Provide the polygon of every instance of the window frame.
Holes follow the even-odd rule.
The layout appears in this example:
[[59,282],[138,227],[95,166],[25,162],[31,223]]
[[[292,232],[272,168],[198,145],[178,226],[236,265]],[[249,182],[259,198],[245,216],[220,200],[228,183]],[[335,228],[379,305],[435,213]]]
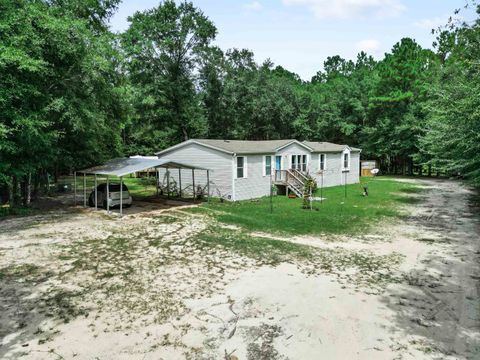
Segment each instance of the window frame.
[[[237,156],[236,159],[235,170],[236,168],[235,177],[236,179],[240,179],[247,178],[247,157],[245,156]],[[239,158],[242,158],[243,160],[242,168],[241,166],[243,176],[241,177],[238,176],[238,171],[240,167],[238,166],[238,162]]]
[[[325,171],[326,169],[326,162],[327,156],[326,158],[326,153],[320,153],[319,156],[319,164],[318,164],[320,172],[321,171]],[[322,161],[322,156],[323,158],[323,162]],[[323,164],[323,168],[322,165],[322,163]]]
[[303,172],[307,172],[308,170],[309,158],[308,154],[292,154],[291,157],[291,169],[297,170]]
[[[350,151],[347,150],[342,152],[342,156],[341,160],[342,166],[342,171],[350,171],[351,157]],[[345,164],[347,161],[347,166],[345,166]]]
[[[273,159],[272,161],[273,155],[264,155],[263,158],[263,166],[262,175],[265,176],[271,176],[273,173]],[[270,172],[267,171],[267,158],[271,159],[270,160],[270,164],[269,166],[270,168]]]

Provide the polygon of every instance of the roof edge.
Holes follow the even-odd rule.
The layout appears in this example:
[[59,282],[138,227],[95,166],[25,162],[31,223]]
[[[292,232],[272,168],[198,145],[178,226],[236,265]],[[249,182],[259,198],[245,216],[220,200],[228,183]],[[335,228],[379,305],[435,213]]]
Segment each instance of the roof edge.
[[163,155],[169,152],[185,146],[191,144],[195,144],[208,148],[216,150],[220,152],[226,153],[231,155],[235,153],[227,150],[200,142],[194,139],[190,139],[180,143],[172,146],[168,148],[155,153],[158,156]]
[[307,149],[311,152],[315,152],[313,151],[315,150],[306,144],[295,139],[292,140],[286,144],[283,145],[275,149],[275,153],[276,152],[295,143]]

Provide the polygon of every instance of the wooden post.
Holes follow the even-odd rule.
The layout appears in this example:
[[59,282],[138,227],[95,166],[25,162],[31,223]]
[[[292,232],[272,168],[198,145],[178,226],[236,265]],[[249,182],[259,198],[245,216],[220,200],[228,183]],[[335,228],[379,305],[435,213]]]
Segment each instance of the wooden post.
[[107,174],[107,181],[106,188],[107,186],[106,197],[107,213],[109,213],[110,212],[109,207],[109,177]]
[[159,194],[159,168],[156,168],[156,195],[158,198]]
[[120,215],[123,215],[123,180],[121,175],[120,178]]
[[178,173],[179,179],[179,197],[182,198],[182,189],[181,174],[181,168],[178,169],[179,175]]
[[207,170],[207,192],[208,200],[206,201],[210,202],[210,187],[209,174],[209,170]]
[[97,202],[97,175],[96,173],[94,179],[94,183],[95,189],[94,187],[95,201],[95,209],[96,211],[98,207]]
[[77,178],[76,174],[77,174],[75,170],[74,175],[74,206],[78,205],[77,204]]
[[86,207],[86,175],[84,172],[84,178],[83,187],[84,189],[83,188],[84,192],[84,207]]
[[195,179],[195,177],[194,168],[193,170],[192,168],[192,178],[193,194],[193,201],[195,201],[196,197]]

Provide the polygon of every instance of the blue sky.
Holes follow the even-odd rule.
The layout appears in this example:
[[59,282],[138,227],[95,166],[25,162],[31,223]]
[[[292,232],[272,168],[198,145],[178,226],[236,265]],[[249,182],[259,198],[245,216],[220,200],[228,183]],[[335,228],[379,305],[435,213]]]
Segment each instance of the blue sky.
[[[191,1],[206,14],[215,24],[218,30],[218,35],[215,43],[223,49],[234,48],[247,48],[253,51],[258,62],[270,58],[273,62],[299,74],[303,79],[310,79],[322,66],[327,56],[338,55],[353,60],[361,49],[377,58],[382,58],[384,53],[390,51],[393,45],[403,37],[412,37],[424,47],[430,47],[435,37],[430,33],[432,28],[445,23],[454,10],[465,5],[465,0],[227,0],[220,1],[206,0]],[[111,20],[111,28],[115,31],[122,31],[128,28],[127,17],[136,12],[158,6],[160,0],[124,0],[118,11]],[[468,12],[461,15],[468,18]]]

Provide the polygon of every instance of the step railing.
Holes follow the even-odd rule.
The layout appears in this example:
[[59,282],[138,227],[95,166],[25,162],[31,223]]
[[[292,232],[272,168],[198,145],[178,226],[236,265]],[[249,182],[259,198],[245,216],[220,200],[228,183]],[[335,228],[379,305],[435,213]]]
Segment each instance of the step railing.
[[289,169],[291,170],[287,170],[286,182],[288,187],[298,196],[296,197],[303,197],[303,190],[305,182],[303,179],[303,174],[300,174],[297,170]]
[[275,170],[273,179],[276,183],[280,183],[285,185],[296,195],[300,198],[304,196],[304,190],[305,184],[308,179],[307,176],[300,171],[296,169],[289,169],[287,170]]

